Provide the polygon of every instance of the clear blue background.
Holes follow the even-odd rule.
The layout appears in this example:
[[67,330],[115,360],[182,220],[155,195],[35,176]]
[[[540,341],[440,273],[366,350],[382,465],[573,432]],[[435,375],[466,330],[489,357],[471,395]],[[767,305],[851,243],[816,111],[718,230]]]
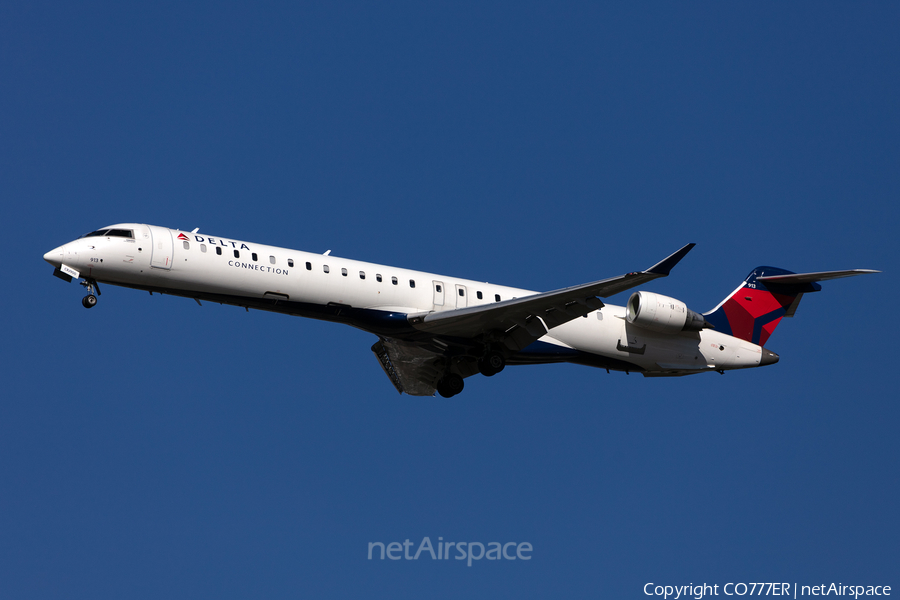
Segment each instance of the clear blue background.
[[[896,3],[662,3],[616,4],[440,3],[3,2],[0,6],[0,213],[5,233],[0,423],[0,596],[7,598],[349,598],[642,598],[646,582],[667,584],[775,581],[900,586],[896,279],[900,166],[900,9]],[[374,336],[347,327],[105,286],[97,309],[83,310],[80,287],[54,279],[42,253],[103,224],[142,222],[500,283],[545,291],[648,267],[688,241],[699,244],[668,278],[645,286],[706,312],[760,264],[802,271],[873,267],[885,273],[825,283],[768,342],[782,362],[762,370],[654,380],[569,365],[510,368],[495,378],[474,377],[454,399],[399,397],[369,351]],[[458,541],[530,541],[531,561],[367,561],[367,543],[424,538]]]

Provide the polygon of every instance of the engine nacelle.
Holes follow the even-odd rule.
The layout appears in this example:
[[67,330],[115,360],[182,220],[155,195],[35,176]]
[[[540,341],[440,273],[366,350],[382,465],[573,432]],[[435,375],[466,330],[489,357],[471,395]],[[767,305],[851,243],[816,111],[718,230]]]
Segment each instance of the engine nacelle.
[[665,333],[677,333],[683,331],[699,331],[704,328],[712,328],[703,316],[687,308],[685,304],[681,301],[654,293],[640,291],[632,294],[627,304],[626,317],[627,322],[639,327],[654,331]]

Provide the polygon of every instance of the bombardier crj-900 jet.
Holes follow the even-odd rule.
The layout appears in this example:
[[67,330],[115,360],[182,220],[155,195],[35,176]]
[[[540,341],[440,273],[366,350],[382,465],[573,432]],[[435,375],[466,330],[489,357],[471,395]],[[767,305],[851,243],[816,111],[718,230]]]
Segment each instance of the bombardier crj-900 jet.
[[348,324],[378,336],[372,350],[398,392],[418,396],[454,396],[463,390],[465,378],[478,374],[494,376],[507,366],[567,362],[653,377],[673,376],[765,366],[778,362],[779,356],[763,347],[782,318],[792,317],[803,294],[821,290],[818,281],[876,272],[862,269],[798,274],[772,267],[757,267],[733,293],[707,314],[698,314],[676,299],[644,291],[633,292],[624,307],[603,304],[602,299],[666,275],[695,245],[690,243],[648,269],[585,284],[543,293],[335,257],[240,241],[234,239],[129,222],[104,227],[46,253],[43,258],[56,268],[53,274],[65,280],[80,279],[89,292],[82,302],[87,309],[96,305],[101,283],[178,296]]

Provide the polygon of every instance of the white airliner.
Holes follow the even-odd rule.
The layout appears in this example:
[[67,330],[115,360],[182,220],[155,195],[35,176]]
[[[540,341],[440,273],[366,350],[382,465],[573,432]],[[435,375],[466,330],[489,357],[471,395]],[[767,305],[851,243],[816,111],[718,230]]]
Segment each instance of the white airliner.
[[864,269],[798,274],[772,267],[756,267],[743,283],[713,310],[700,315],[673,298],[642,291],[633,293],[624,307],[603,304],[602,299],[666,275],[695,245],[690,243],[647,270],[544,293],[341,258],[240,241],[234,239],[143,224],[127,223],[104,227],[46,253],[43,258],[56,268],[53,274],[67,281],[81,278],[89,294],[81,301],[87,309],[96,305],[101,283],[250,308],[344,323],[372,333],[380,338],[371,348],[398,392],[421,396],[454,396],[463,390],[464,378],[480,373],[491,377],[508,365],[567,362],[652,376],[676,376],[770,365],[778,361],[778,355],[762,347],[782,317],[792,317],[803,294],[820,290],[817,281],[877,272]]

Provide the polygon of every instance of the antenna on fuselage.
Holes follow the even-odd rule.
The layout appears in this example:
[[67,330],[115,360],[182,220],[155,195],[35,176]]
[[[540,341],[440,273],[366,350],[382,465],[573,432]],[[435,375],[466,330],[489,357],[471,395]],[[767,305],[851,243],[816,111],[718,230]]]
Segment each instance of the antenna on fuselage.
[[331,250],[330,249],[326,251],[323,255],[324,256],[328,256],[330,254]]
[[199,231],[199,227],[196,228],[190,232],[193,234],[195,234]]

